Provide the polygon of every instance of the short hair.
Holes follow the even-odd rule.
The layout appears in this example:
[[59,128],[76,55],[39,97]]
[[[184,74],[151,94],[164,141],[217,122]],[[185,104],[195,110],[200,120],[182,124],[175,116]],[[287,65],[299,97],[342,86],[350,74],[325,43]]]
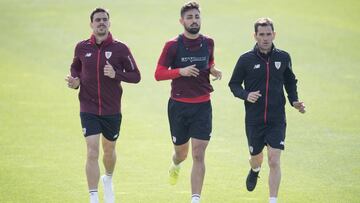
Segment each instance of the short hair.
[[254,25],[255,33],[259,32],[258,31],[258,27],[261,26],[270,26],[272,30],[273,31],[274,31],[274,27],[273,22],[270,18],[266,17],[261,17],[263,18],[259,18],[258,21],[257,19]]
[[182,6],[180,14],[181,14],[181,17],[183,17],[185,13],[186,12],[190,10],[195,9],[199,11],[200,13],[200,6],[197,2],[193,1],[189,1],[191,2],[186,3]]
[[90,16],[91,23],[92,21],[93,23],[93,18],[96,13],[98,13],[103,12],[107,14],[108,18],[110,18],[109,14],[107,10],[103,8],[95,8],[97,9],[93,10]]

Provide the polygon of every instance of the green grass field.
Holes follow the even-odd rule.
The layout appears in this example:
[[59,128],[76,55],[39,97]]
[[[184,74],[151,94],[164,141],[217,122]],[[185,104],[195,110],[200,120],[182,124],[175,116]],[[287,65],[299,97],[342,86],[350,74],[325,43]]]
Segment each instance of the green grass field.
[[[167,185],[167,172],[172,152],[166,109],[170,86],[169,82],[156,82],[153,76],[157,61],[165,41],[183,31],[178,21],[180,7],[185,1],[136,0],[128,1],[108,1],[0,0],[0,77],[0,202],[88,202],[88,196],[84,167],[86,152],[85,142],[81,132],[77,92],[67,88],[63,78],[68,74],[75,44],[90,35],[89,14],[94,7],[102,6],[110,9],[111,31],[116,37],[129,45],[141,71],[142,81],[137,85],[124,84],[121,136],[117,144],[118,160],[114,177],[117,201],[129,203],[178,203],[189,202],[190,192],[189,174],[191,167],[191,156],[183,165],[181,177],[177,186]],[[287,112],[288,127],[285,151],[282,155],[282,182],[280,187],[279,202],[293,203],[316,202],[338,202],[351,203],[360,202],[360,151],[359,146],[360,126],[360,110],[356,108],[360,101],[360,52],[359,1],[352,0],[318,1],[279,1],[201,0],[202,12],[202,33],[212,36],[215,41],[215,62],[223,72],[223,80],[213,83],[215,91],[212,95],[214,120],[213,136],[207,151],[207,171],[202,196],[202,203],[268,202],[267,175],[269,171],[265,160],[256,191],[247,193],[244,182],[249,168],[247,146],[244,130],[244,109],[242,101],[234,98],[226,86],[239,55],[253,47],[254,41],[252,37],[253,23],[258,17],[269,16],[274,20],[277,33],[276,45],[292,54],[293,68],[299,80],[298,86],[299,96],[306,103],[307,113],[303,116],[288,105]]]

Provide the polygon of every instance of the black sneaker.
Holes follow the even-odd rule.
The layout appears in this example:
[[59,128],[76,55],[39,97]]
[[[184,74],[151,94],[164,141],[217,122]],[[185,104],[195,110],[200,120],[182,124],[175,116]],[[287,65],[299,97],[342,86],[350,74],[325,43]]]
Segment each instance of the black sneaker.
[[253,191],[255,189],[257,182],[259,171],[258,172],[254,172],[251,168],[250,170],[246,180],[246,186],[248,191]]

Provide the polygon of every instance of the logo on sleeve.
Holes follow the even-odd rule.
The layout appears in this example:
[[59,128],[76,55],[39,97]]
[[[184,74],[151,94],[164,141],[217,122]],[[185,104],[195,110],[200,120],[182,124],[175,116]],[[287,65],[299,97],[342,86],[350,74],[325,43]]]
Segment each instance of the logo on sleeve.
[[106,50],[105,55],[106,59],[109,59],[111,57],[112,53],[113,52],[107,51]]
[[91,57],[92,53],[87,53],[86,52],[85,57]]
[[281,65],[281,62],[275,61],[275,67],[278,69],[280,69]]
[[253,68],[253,69],[257,69],[260,68],[260,64],[256,64]]

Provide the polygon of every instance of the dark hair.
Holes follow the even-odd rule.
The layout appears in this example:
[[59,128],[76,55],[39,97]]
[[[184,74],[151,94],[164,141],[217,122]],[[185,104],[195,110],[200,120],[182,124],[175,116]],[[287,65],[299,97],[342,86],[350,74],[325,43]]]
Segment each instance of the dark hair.
[[107,10],[103,8],[95,8],[97,9],[93,10],[90,16],[91,23],[92,21],[93,23],[93,18],[96,13],[105,12],[107,14],[108,18],[110,18],[109,14]]
[[254,25],[255,33],[259,32],[258,31],[258,27],[261,26],[271,26],[272,31],[274,31],[273,21],[270,18],[266,17],[267,18],[263,17],[261,18],[260,18],[256,21]]
[[193,9],[197,9],[200,13],[200,7],[198,3],[194,1],[191,1],[187,3],[182,6],[180,14],[181,14],[181,17],[183,17],[184,13],[188,11]]

